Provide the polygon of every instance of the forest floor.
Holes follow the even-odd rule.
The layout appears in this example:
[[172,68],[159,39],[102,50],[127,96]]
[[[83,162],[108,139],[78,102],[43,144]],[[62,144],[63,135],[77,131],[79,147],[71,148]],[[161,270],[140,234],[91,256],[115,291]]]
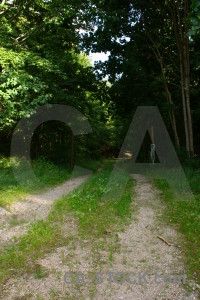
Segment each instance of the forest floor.
[[[12,299],[17,300],[34,299],[39,300],[50,299],[123,299],[127,300],[152,299],[199,299],[197,286],[191,281],[185,277],[186,273],[184,254],[181,247],[183,238],[175,229],[166,223],[164,217],[165,205],[162,201],[161,192],[148,180],[144,177],[139,175],[132,175],[135,182],[133,188],[131,208],[132,214],[130,221],[117,227],[113,226],[97,238],[83,237],[79,232],[79,226],[77,218],[71,212],[61,224],[61,236],[64,237],[65,243],[58,243],[56,247],[51,247],[35,260],[34,267],[21,272],[15,271],[15,266],[11,267],[11,273],[3,282],[1,288],[0,299]],[[64,193],[68,193],[85,181],[87,177],[81,177],[68,182],[53,190],[51,194],[47,193],[23,203],[16,203],[4,217],[4,227],[6,218],[10,218],[12,214],[19,216],[19,220],[32,221],[47,217],[52,207],[52,203]],[[1,240],[10,239],[10,230],[15,234],[24,234],[24,224],[16,224],[14,220],[11,228],[5,227],[1,233]],[[162,237],[169,242],[170,246],[157,237]],[[46,200],[51,200],[47,205]],[[185,279],[186,283],[182,284]]]

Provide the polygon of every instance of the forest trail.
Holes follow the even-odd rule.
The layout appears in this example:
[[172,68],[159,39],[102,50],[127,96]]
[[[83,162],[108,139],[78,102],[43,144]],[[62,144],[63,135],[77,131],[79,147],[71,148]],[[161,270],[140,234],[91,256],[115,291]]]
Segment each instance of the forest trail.
[[[111,269],[126,274],[135,273],[135,275],[129,276],[130,281],[136,281],[133,285],[126,281],[124,284],[115,283],[116,279],[110,284],[104,285],[104,287],[99,286],[96,299],[109,299],[113,300],[122,299],[133,299],[138,300],[159,299],[167,300],[199,299],[197,293],[187,292],[187,285],[194,287],[194,283],[190,283],[186,278],[186,286],[183,282],[183,276],[179,285],[177,275],[184,276],[186,273],[184,263],[184,254],[181,250],[182,238],[175,229],[166,224],[163,219],[164,205],[161,199],[161,192],[157,190],[147,178],[137,174],[131,175],[135,180],[135,196],[134,203],[138,208],[138,213],[136,219],[127,227],[125,231],[119,234],[120,246],[120,253],[116,255]],[[157,237],[163,237],[166,241],[170,243],[170,246]],[[147,276],[143,276],[146,272]]]
[[[97,247],[93,245],[90,240],[83,240],[76,234],[78,229],[74,219],[69,219],[66,225],[68,228],[67,234],[69,238],[69,242],[67,246],[58,248],[47,254],[43,258],[38,260],[37,263],[46,275],[39,279],[35,277],[35,274],[25,274],[20,277],[10,278],[3,288],[3,299],[78,299],[117,300],[121,299],[128,300],[168,300],[199,299],[198,293],[194,283],[186,279],[186,285],[183,284],[183,277],[179,285],[177,275],[185,275],[184,254],[181,250],[181,244],[182,238],[177,232],[158,217],[163,216],[164,208],[161,198],[160,192],[147,179],[140,175],[132,175],[135,180],[133,204],[135,210],[135,204],[137,209],[130,223],[126,225],[123,231],[116,232],[112,233],[112,236],[106,235],[107,241],[114,245],[114,241],[117,237],[119,246],[118,250],[112,252],[112,260],[108,259],[111,255],[110,249],[104,239],[100,238]],[[78,283],[66,284],[64,280],[64,276],[67,272],[81,272],[84,276],[84,280]],[[95,274],[100,271],[102,278],[101,284],[96,284],[96,280],[90,280],[89,274]],[[160,235],[170,242],[170,246],[158,238]],[[117,282],[118,277],[114,276],[121,271],[121,283]],[[126,279],[123,283],[123,274],[126,274]],[[173,283],[165,282],[169,278]],[[187,291],[187,286],[191,286],[191,290]],[[130,282],[127,281],[127,273],[129,277]],[[109,271],[111,275],[107,275]]]
[[27,196],[25,200],[20,202],[15,203],[9,207],[9,210],[1,209],[0,212],[0,246],[3,246],[4,244],[13,240],[13,238],[18,238],[27,232],[31,223],[47,218],[55,201],[64,196],[72,192],[76,188],[86,181],[90,177],[86,175],[74,178],[68,180],[62,184],[41,194],[31,195]]

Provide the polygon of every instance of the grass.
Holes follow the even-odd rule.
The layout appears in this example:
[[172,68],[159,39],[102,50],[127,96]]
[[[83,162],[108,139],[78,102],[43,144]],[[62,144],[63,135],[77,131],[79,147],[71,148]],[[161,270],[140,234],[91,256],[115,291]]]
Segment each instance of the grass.
[[[116,201],[112,198],[103,201],[102,198],[103,197],[105,188],[110,176],[112,163],[107,162],[107,163],[102,172],[95,174],[84,187],[83,189],[78,189],[71,195],[58,201],[56,204],[52,213],[50,216],[54,221],[60,220],[70,211],[74,212],[75,215],[79,222],[80,227],[84,233],[95,234],[100,237],[105,231],[109,231],[111,224],[115,223],[116,219],[120,217],[122,220],[130,216],[130,208],[131,198],[130,196],[132,188],[132,182],[133,181],[129,180],[126,191],[123,195],[122,201]],[[119,181],[121,179],[120,177],[125,175],[119,172],[118,177]]]
[[[15,201],[19,201],[28,194],[43,191],[48,188],[55,186],[63,182],[69,178],[71,173],[68,166],[60,165],[56,165],[53,163],[42,158],[32,162],[33,171],[38,179],[38,181],[31,181],[27,175],[26,170],[27,165],[26,161],[20,161],[16,159],[1,158],[0,161],[0,206],[5,208],[11,204]],[[87,160],[86,163],[80,162],[80,166],[95,171],[101,163],[98,161]],[[15,177],[13,172],[13,168],[20,170],[20,179],[24,179],[24,184],[23,186],[18,183]]]
[[[112,169],[112,162],[106,162],[102,171],[93,175],[82,187],[77,189],[69,195],[59,200],[55,205],[49,217],[46,221],[40,221],[32,225],[28,233],[18,240],[16,244],[5,249],[0,252],[0,281],[4,281],[12,275],[21,274],[25,272],[34,272],[36,277],[40,277],[44,275],[37,267],[37,259],[47,253],[58,247],[69,244],[70,241],[79,238],[73,235],[62,236],[61,226],[67,222],[67,218],[72,214],[77,218],[79,231],[77,235],[83,239],[89,240],[93,244],[99,246],[99,238],[102,237],[106,239],[110,236],[114,235],[114,240],[108,245],[109,249],[109,260],[113,261],[113,252],[116,250],[115,239],[117,244],[116,234],[112,234],[118,229],[119,230],[124,222],[128,221],[131,216],[132,187],[133,181],[129,180],[121,201],[116,201],[112,198],[102,201],[102,197]],[[119,178],[126,175],[118,173]]]
[[186,166],[184,169],[187,178],[189,182],[195,198],[193,201],[190,199],[183,201],[177,198],[172,193],[166,181],[162,180],[155,180],[156,187],[163,191],[163,198],[166,204],[166,208],[165,219],[167,219],[170,224],[174,224],[180,232],[184,235],[185,239],[181,246],[186,256],[187,263],[188,269],[188,273],[200,283],[200,272],[199,268],[200,260],[200,169],[193,170],[195,169]]

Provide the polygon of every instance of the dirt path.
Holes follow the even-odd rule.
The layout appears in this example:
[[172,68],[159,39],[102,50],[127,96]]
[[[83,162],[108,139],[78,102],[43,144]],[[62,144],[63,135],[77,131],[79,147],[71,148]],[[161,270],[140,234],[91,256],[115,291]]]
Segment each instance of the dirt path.
[[55,201],[63,196],[72,192],[75,188],[79,186],[84,182],[85,182],[88,176],[83,176],[71,179],[56,187],[44,193],[36,195],[31,195],[27,197],[25,201],[17,202],[10,207],[9,210],[1,209],[0,214],[0,245],[2,246],[6,243],[10,241],[15,237],[17,238],[27,232],[30,224],[36,221],[44,219],[47,217]]
[[[51,253],[46,255],[37,262],[39,267],[43,270],[44,274],[40,279],[34,274],[26,274],[17,278],[11,278],[4,287],[1,299],[13,300],[32,299],[36,300],[69,299],[95,299],[99,300],[106,299],[116,300],[120,299],[129,300],[171,300],[198,299],[197,291],[193,288],[192,292],[188,292],[182,283],[166,283],[167,279],[162,276],[166,275],[170,275],[171,280],[177,280],[176,275],[185,275],[185,270],[183,256],[181,252],[181,238],[174,229],[160,221],[157,217],[163,213],[164,205],[160,199],[160,193],[154,188],[150,182],[140,175],[133,175],[136,182],[134,188],[135,194],[133,204],[133,210],[136,204],[138,208],[136,216],[129,225],[125,226],[124,231],[117,232],[113,232],[113,236],[106,236],[106,238],[100,238],[98,242],[93,244],[87,240],[82,240],[76,235],[77,229],[75,220],[72,218],[67,222],[69,242],[66,246],[57,249]],[[71,271],[76,273],[81,272],[84,276],[85,283],[82,281],[77,284],[66,284],[64,281],[64,274]],[[92,274],[95,279],[95,272],[101,272],[102,277],[101,284],[95,284],[95,280],[90,280],[89,274]],[[171,245],[170,247],[156,237],[159,235],[170,241]],[[111,244],[115,245],[118,244],[117,250],[113,251],[111,260]],[[117,272],[121,272],[121,276],[115,276]],[[126,274],[126,279],[123,283],[123,275]],[[129,282],[127,282],[127,275],[129,274]],[[135,278],[136,282],[132,283]]]
[[[129,278],[131,282],[135,280],[135,284],[131,284],[127,281],[121,285],[112,280],[112,284],[107,284],[103,286],[99,286],[96,299],[109,299],[113,300],[122,299],[135,299],[139,300],[158,299],[177,299],[199,299],[196,293],[187,293],[183,283],[179,285],[177,275],[186,275],[185,270],[183,256],[181,252],[181,238],[175,230],[163,222],[159,221],[158,217],[162,215],[164,207],[160,199],[160,192],[154,188],[147,179],[140,175],[132,175],[136,182],[135,190],[136,194],[135,202],[139,209],[136,221],[132,222],[125,232],[119,233],[120,245],[120,253],[115,255],[114,262],[110,271],[126,273],[135,272],[134,276],[131,274]],[[170,241],[171,247],[156,237],[161,236]],[[172,283],[167,284],[170,279]],[[186,279],[186,284],[190,284]],[[148,275],[144,276],[145,271]],[[177,281],[175,285],[173,280]]]

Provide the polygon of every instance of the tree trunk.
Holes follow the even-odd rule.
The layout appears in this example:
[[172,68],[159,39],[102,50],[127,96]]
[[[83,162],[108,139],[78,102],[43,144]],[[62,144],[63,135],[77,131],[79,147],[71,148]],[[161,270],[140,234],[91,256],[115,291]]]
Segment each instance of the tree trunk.
[[184,85],[184,79],[183,70],[182,61],[180,64],[181,81],[181,87],[182,101],[183,109],[184,121],[185,133],[186,145],[186,149],[189,154],[190,151],[189,134],[188,118],[187,113],[186,102],[185,98]]
[[[175,142],[175,143],[178,148],[180,147],[180,143],[177,129],[176,121],[174,111],[173,109],[170,113],[170,119],[172,126],[174,134]],[[168,99],[169,103],[173,105],[172,97],[167,84],[165,80],[165,89]]]
[[[178,148],[180,147],[180,142],[178,134],[176,120],[174,112],[174,110],[172,110],[169,115],[170,115],[170,119],[172,127],[174,133],[175,143]],[[163,79],[164,83],[165,90],[167,97],[168,102],[173,105],[173,103],[171,93],[168,86],[167,81],[165,74],[164,66],[162,58],[161,57],[160,63],[162,74]]]
[[72,132],[71,145],[71,170],[73,170],[74,164],[74,135]]
[[193,157],[194,154],[194,148],[193,133],[192,120],[190,102],[190,63],[189,44],[189,39],[188,35],[189,29],[188,19],[189,9],[188,0],[185,0],[184,3],[184,21],[185,25],[184,38],[184,58],[185,78],[185,93],[186,103],[188,118],[189,141],[190,147],[190,152]]
[[[188,153],[193,155],[194,153],[193,136],[192,121],[190,103],[190,68],[189,45],[189,40],[188,36],[189,26],[188,21],[189,7],[188,0],[184,0],[180,2],[173,1],[169,1],[169,6],[172,18],[172,21],[175,35],[175,39],[178,50],[180,66],[180,73],[181,89],[183,110],[185,131],[186,145],[186,149]],[[183,4],[184,16],[181,16],[180,9]]]
[[[147,34],[148,37],[153,46],[154,47],[151,47],[154,54],[160,66],[161,70],[162,77],[165,90],[166,94],[166,98],[169,103],[173,105],[173,103],[171,95],[167,81],[164,65],[163,61],[163,57],[158,46],[154,40],[152,38],[148,30],[146,30]],[[169,113],[170,119],[170,120],[174,134],[175,144],[177,147],[178,149],[180,146],[180,142],[177,127],[175,115],[174,110],[173,110]]]
[[168,115],[170,115],[170,119],[172,126],[174,134],[175,144],[177,147],[178,148],[180,148],[180,142],[177,129],[176,121],[174,111],[173,111]]

